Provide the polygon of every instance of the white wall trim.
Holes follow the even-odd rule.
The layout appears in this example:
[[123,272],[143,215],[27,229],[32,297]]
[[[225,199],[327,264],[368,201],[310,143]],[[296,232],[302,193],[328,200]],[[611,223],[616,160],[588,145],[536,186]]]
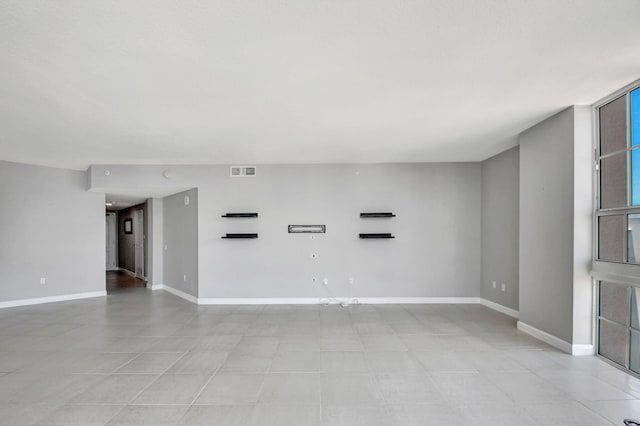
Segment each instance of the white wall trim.
[[320,298],[199,298],[197,303],[201,305],[263,305],[286,304],[320,304]]
[[162,286],[162,290],[164,290],[175,295],[188,301],[197,304],[199,304],[198,298],[182,291],[169,286],[163,284]]
[[572,355],[577,356],[591,356],[595,355],[595,346],[592,344],[573,344],[572,347]]
[[573,353],[572,346],[570,343],[563,340],[548,333],[538,329],[525,323],[521,321],[517,321],[517,329],[537,339],[542,341],[567,353],[571,354]]
[[515,310],[486,299],[480,297],[480,302],[482,305],[502,313],[517,319],[519,319],[519,311]]
[[0,309],[14,307],[48,303],[66,301],[106,296],[108,292],[104,291],[89,292],[70,294],[37,298],[14,300],[10,301],[0,302]]
[[363,297],[361,298],[343,298],[347,300],[357,299],[359,303],[366,304],[476,304],[480,303],[479,297]]
[[151,282],[147,282],[146,287],[151,290],[160,290],[164,289],[164,285],[162,284],[152,284]]
[[337,303],[343,301],[353,304],[479,304],[479,298],[475,297],[370,297],[335,297],[330,299],[325,297],[317,297],[313,298],[201,298],[197,299],[197,303],[201,305],[262,305],[285,304],[318,304]]

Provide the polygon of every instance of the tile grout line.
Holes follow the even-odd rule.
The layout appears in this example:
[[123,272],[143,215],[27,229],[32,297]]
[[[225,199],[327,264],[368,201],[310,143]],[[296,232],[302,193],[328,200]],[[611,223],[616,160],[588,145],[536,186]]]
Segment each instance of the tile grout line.
[[[200,396],[204,390],[215,376],[216,376],[226,361],[229,356],[238,345],[242,339],[241,337],[231,349],[227,352],[227,356],[225,358],[220,364],[214,371],[206,382],[195,396],[189,405],[191,408],[195,403],[195,402]],[[209,352],[208,350],[204,352]]]
[[[576,402],[583,407],[590,413],[592,413],[596,415],[600,418],[608,422],[609,420],[608,418],[604,417],[604,415],[595,411],[593,411],[590,407],[586,406],[585,402],[588,402],[586,401],[576,400]],[[611,401],[613,400],[608,400],[604,401],[599,401],[602,402],[606,402]],[[619,401],[631,401],[629,400],[616,400]],[[637,401],[637,399],[636,398],[632,399]]]
[[220,369],[224,363],[224,360],[214,371],[206,382],[201,388],[195,396],[189,405],[189,407],[192,407],[195,403],[195,402],[200,396],[204,390],[212,380],[218,373]]
[[115,372],[127,365],[142,355],[142,353],[138,353],[138,354],[128,361],[125,362],[116,368],[112,370],[109,374],[115,374]]
[[[129,405],[135,401],[139,396],[151,386],[174,365],[186,355],[186,352],[185,352],[173,362],[164,370],[156,376],[154,380],[153,380],[146,386],[135,395],[127,404],[128,405]],[[139,373],[142,374],[148,374],[146,373]]]

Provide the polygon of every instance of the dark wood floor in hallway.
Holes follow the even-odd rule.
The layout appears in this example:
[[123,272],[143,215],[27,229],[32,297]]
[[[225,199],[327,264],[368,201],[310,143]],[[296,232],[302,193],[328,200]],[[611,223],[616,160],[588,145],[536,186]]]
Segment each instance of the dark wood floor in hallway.
[[147,285],[144,281],[128,274],[122,271],[106,271],[106,292],[111,293],[121,291],[133,288],[143,288]]

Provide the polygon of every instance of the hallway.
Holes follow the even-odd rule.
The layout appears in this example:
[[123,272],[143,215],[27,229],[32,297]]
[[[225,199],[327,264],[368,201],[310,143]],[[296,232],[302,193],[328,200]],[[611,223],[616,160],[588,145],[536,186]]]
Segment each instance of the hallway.
[[132,276],[122,271],[106,271],[106,289],[107,293],[112,293],[129,289],[136,288],[146,288],[146,283],[142,280]]

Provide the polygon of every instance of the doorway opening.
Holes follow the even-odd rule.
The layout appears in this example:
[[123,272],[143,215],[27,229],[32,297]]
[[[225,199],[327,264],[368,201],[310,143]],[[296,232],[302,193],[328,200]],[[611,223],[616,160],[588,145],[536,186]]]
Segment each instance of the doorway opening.
[[111,293],[136,288],[146,288],[148,279],[146,275],[147,267],[147,244],[148,226],[146,218],[147,204],[146,198],[112,194],[106,194],[106,287],[107,293]]
[[118,188],[105,193],[106,214],[105,216],[106,242],[105,286],[108,293],[124,291],[129,292],[136,288],[140,291],[147,290],[166,290],[181,295],[185,294],[198,298],[198,208],[196,188],[138,188],[134,187],[128,189]]

